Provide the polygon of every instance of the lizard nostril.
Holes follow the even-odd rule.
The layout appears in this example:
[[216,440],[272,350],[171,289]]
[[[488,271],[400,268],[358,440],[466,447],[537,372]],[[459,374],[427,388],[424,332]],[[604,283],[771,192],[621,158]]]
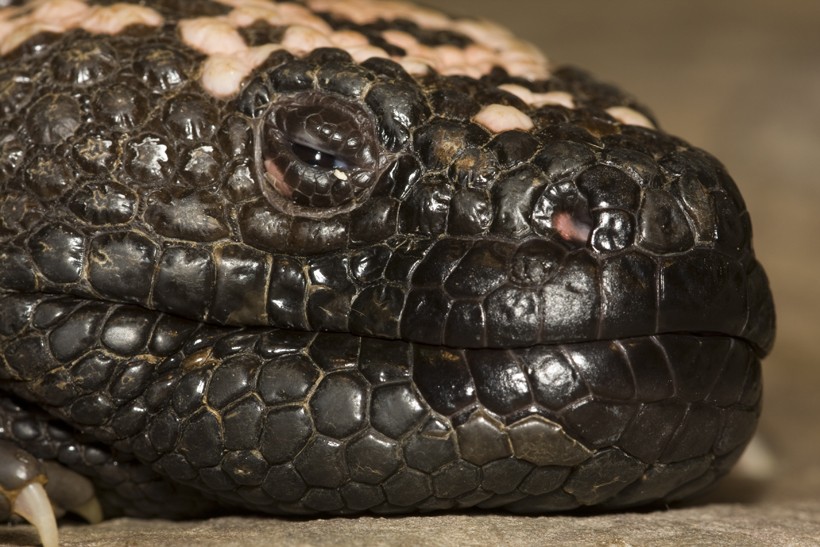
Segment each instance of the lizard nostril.
[[584,247],[590,239],[595,223],[590,213],[587,201],[572,182],[566,181],[547,187],[536,202],[532,215],[532,223],[535,231],[542,235],[552,237],[557,235],[560,239],[574,247]]
[[560,237],[569,242],[584,244],[589,238],[592,228],[591,224],[587,221],[567,211],[559,211],[553,214],[552,219],[553,228]]

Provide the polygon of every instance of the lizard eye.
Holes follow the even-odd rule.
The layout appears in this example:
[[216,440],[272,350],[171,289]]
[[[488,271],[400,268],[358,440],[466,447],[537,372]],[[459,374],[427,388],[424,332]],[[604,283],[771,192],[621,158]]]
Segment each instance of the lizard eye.
[[362,202],[368,196],[380,173],[379,145],[374,121],[369,113],[358,104],[334,95],[311,93],[286,97],[273,103],[264,117],[256,140],[256,169],[264,194],[273,205],[284,212],[298,216],[323,217],[350,210]]
[[301,144],[297,142],[292,142],[292,150],[295,156],[305,163],[316,168],[329,169],[337,169],[344,170],[350,167],[348,163],[332,154],[310,146]]

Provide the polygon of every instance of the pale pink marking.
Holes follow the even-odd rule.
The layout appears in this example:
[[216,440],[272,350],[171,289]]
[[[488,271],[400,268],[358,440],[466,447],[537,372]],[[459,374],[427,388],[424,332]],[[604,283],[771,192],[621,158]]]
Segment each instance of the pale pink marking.
[[408,33],[398,30],[387,30],[381,33],[382,37],[389,43],[396,46],[404,49],[410,51],[418,47],[419,43],[417,39]]
[[3,55],[11,51],[29,39],[42,32],[62,33],[65,29],[57,25],[37,22],[33,21],[24,25],[9,25],[0,27],[0,55]]
[[312,10],[328,12],[359,24],[366,24],[380,19],[391,20],[399,18],[409,19],[426,28],[444,28],[451,22],[450,18],[439,12],[416,5],[401,2],[362,0],[347,0],[343,3],[336,0],[310,0],[306,3]]
[[157,12],[147,7],[130,4],[119,3],[108,6],[92,6],[82,24],[82,28],[88,32],[102,34],[117,34],[127,27],[133,25],[159,26],[164,22],[164,18]]
[[512,75],[534,80],[549,78],[549,66],[546,57],[533,45],[517,38],[506,29],[488,21],[460,19],[451,23],[452,30],[463,33],[476,42],[487,46],[497,53],[498,57],[497,64],[505,69]]
[[217,98],[226,98],[236,93],[242,83],[254,69],[265,61],[271,53],[282,48],[275,43],[246,49],[242,55],[213,55],[208,57],[202,65],[200,81],[204,88]]
[[654,124],[645,116],[636,110],[622,106],[615,106],[605,109],[607,113],[621,123],[627,125],[639,126],[651,129],[655,129]]
[[344,49],[352,47],[369,46],[369,41],[365,36],[358,32],[350,30],[339,31],[333,32],[331,36],[331,42],[337,47]]
[[569,109],[575,109],[575,104],[574,97],[569,93],[561,91],[554,91],[542,93],[536,93],[522,86],[515,84],[503,84],[498,86],[499,89],[506,91],[515,95],[529,105],[536,107],[551,105],[563,106]]
[[464,57],[468,63],[475,64],[487,65],[495,62],[495,54],[487,45],[481,44],[472,44],[463,50]]
[[572,94],[562,91],[553,91],[551,92],[533,94],[533,101],[532,105],[537,107],[549,105],[562,106],[569,109],[573,109],[576,108],[575,100]]
[[486,44],[494,49],[499,50],[508,48],[520,41],[505,29],[485,20],[469,20],[458,20],[451,22],[451,26],[452,30],[462,33],[477,42]]
[[31,15],[34,20],[42,22],[58,22],[64,27],[69,28],[69,24],[73,25],[84,17],[90,9],[86,2],[79,0],[52,0],[45,2],[41,2],[34,10]]
[[305,7],[290,3],[274,4],[264,0],[219,0],[224,4],[229,5],[235,8],[228,16],[234,26],[239,28],[251,25],[256,21],[263,21],[275,26],[282,26],[297,25],[311,28],[317,31],[327,34],[333,31],[328,24]]
[[436,57],[437,65],[445,69],[448,67],[466,64],[466,58],[463,49],[448,45],[444,45],[435,48],[433,53]]
[[328,35],[311,28],[298,25],[290,26],[285,32],[281,44],[283,48],[296,55],[304,55],[319,47],[330,47],[333,45]]
[[389,57],[383,49],[369,45],[364,45],[360,46],[354,46],[346,49],[348,52],[356,62],[361,63],[373,57],[380,58],[387,58]]
[[201,17],[203,18],[189,19],[180,21],[179,26],[180,35],[183,42],[196,49],[208,55],[230,55],[243,52],[248,48],[243,38],[230,22],[226,18],[212,17]]
[[8,53],[25,41],[41,32],[63,33],[73,29],[80,28],[94,34],[117,34],[129,25],[138,24],[153,26],[160,26],[164,20],[161,15],[154,10],[139,5],[120,3],[107,6],[90,6],[79,0],[42,0],[21,8],[9,8],[0,10],[0,54]]
[[528,131],[534,127],[532,119],[524,113],[514,107],[500,104],[491,104],[482,108],[480,112],[473,117],[474,121],[494,133],[501,133],[505,131],[516,130]]
[[[383,32],[383,37],[392,43],[407,50],[407,56],[422,59],[429,59],[429,66],[445,74],[484,75],[496,64],[504,68],[511,74],[531,79],[542,79],[548,77],[549,73],[547,60],[537,48],[517,38],[505,29],[487,21],[453,19],[439,12],[414,5],[400,2],[378,2],[371,0],[347,0],[343,3],[336,0],[309,0],[308,4],[312,9],[329,12],[361,24],[373,22],[379,19],[391,20],[403,17],[415,22],[424,28],[436,30],[451,29],[465,34],[486,50],[483,61],[476,62],[468,53],[461,51],[462,59],[454,61],[446,50],[449,46],[425,49],[416,43],[412,36],[390,30]],[[396,62],[401,62],[401,58],[395,58]]]
[[[226,17],[204,17],[181,21],[179,29],[182,41],[206,55],[218,58],[204,62],[201,72],[205,89],[222,98],[239,91],[242,79],[236,79],[259,65],[258,52],[249,60],[225,58],[249,55],[249,49],[237,30],[256,21],[264,21],[272,25],[287,27],[281,44],[270,44],[267,51],[283,48],[296,55],[304,55],[317,47],[337,47],[347,50],[357,62],[373,57],[390,58],[399,63],[412,75],[425,75],[432,69],[446,75],[465,75],[478,78],[490,72],[494,66],[501,66],[513,75],[536,79],[549,77],[546,59],[530,45],[516,38],[506,30],[489,22],[453,19],[435,10],[401,2],[369,0],[307,0],[307,7],[291,2],[273,2],[269,0],[217,0],[234,8]],[[159,27],[165,21],[157,11],[132,3],[121,3],[108,6],[90,6],[82,0],[35,0],[25,8],[8,8],[0,10],[0,54],[6,53],[36,34],[45,31],[60,33],[80,27],[92,33],[116,34],[133,23]],[[431,47],[420,44],[410,34],[386,30],[385,38],[406,50],[406,56],[392,58],[382,49],[369,44],[367,38],[353,31],[334,32],[327,23],[315,15],[315,11],[325,11],[359,23],[405,18],[431,30],[451,29],[462,32],[476,42],[464,49],[449,46]],[[220,77],[217,67],[227,72]]]
[[429,62],[426,60],[418,57],[408,56],[394,59],[397,62],[410,74],[421,76],[429,73],[431,68]]
[[[420,69],[422,65],[426,65],[422,74],[427,72],[430,67],[440,71],[443,66],[442,59],[439,59],[434,49],[419,43],[412,35],[399,31],[384,31],[383,36],[389,43],[405,49],[406,55],[402,57],[396,57],[393,59],[401,62],[402,59],[411,59]],[[411,74],[417,74],[417,72],[411,72]]]
[[[399,62],[412,74],[425,74],[430,67],[445,75],[460,74],[478,77],[489,72],[492,68],[497,56],[485,46],[475,44],[463,49],[452,46],[429,47],[418,42],[416,38],[409,34],[402,31],[389,30],[382,33],[383,37],[390,43],[406,50],[406,57],[393,57]],[[410,58],[413,62],[402,63]]]

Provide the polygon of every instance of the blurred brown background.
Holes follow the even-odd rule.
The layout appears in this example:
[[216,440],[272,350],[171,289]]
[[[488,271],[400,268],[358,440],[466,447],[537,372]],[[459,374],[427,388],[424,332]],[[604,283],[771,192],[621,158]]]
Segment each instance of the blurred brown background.
[[[715,154],[726,164],[745,196],[755,227],[755,248],[771,279],[778,312],[778,337],[774,351],[764,364],[765,407],[760,430],[775,465],[762,478],[735,476],[724,482],[708,502],[674,510],[589,517],[523,517],[477,514],[421,517],[300,520],[227,518],[191,523],[112,521],[95,527],[63,526],[63,545],[499,545],[820,545],[820,365],[816,356],[820,353],[820,117],[820,0],[750,0],[723,2],[704,0],[550,0],[532,1],[430,0],[426,3],[454,13],[479,16],[498,21],[545,50],[553,62],[576,64],[633,93],[655,112],[663,128]],[[23,546],[35,540],[27,528],[0,532],[0,540]]]

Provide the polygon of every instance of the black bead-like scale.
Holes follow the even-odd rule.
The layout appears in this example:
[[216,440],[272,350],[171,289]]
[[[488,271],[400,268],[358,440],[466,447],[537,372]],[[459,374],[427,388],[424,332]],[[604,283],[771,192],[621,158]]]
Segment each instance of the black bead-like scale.
[[[214,99],[197,80],[202,54],[181,43],[172,22],[185,17],[228,13],[219,2],[193,4],[148,2],[168,20],[162,28],[136,26],[112,36],[76,31],[35,36],[0,59],[0,421],[0,457],[7,443],[92,478],[108,514],[192,516],[224,509],[301,514],[440,510],[475,506],[541,513],[587,506],[621,507],[686,498],[708,487],[734,463],[754,430],[760,403],[760,358],[773,343],[773,308],[764,272],[752,255],[750,219],[735,185],[714,157],[660,131],[619,123],[606,109],[624,105],[649,116],[634,100],[572,68],[557,69],[548,80],[529,82],[498,69],[480,79],[441,75],[411,76],[391,60],[374,58],[358,64],[343,50],[322,48],[300,57],[278,50],[257,69],[234,98]],[[362,169],[355,192],[305,163],[301,140],[315,128],[335,128],[352,139],[348,119],[360,120],[360,142],[332,150],[351,150],[350,163]],[[535,127],[493,133],[474,118],[490,104],[516,107]],[[571,93],[577,107],[531,106],[498,85]],[[436,33],[400,20],[395,26],[429,46],[468,47],[471,40],[457,33]],[[265,177],[271,157],[298,194],[281,201]],[[356,28],[377,47],[384,22],[358,26],[325,13],[324,19],[338,29]],[[242,36],[251,45],[276,39],[281,31],[254,24]],[[275,126],[276,109],[315,109],[316,116]],[[13,488],[3,471],[0,487]]]

